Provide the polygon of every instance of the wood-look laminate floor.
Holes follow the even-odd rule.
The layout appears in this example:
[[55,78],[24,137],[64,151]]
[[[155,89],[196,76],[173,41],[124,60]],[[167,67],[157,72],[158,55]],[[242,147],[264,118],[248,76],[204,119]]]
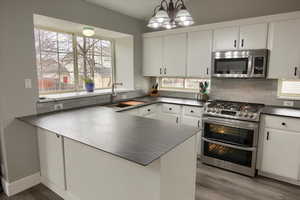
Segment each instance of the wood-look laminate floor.
[[[196,200],[300,200],[300,187],[298,187],[261,177],[254,178],[254,179],[205,165],[199,163],[197,171],[197,181]],[[42,185],[38,185],[17,195],[10,197],[6,197],[4,194],[0,195],[0,200],[64,200]]]

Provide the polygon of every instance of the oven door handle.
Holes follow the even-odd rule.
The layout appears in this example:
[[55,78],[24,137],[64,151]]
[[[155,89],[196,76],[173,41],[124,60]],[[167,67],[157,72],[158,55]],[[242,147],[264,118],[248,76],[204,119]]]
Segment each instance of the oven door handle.
[[256,148],[254,147],[244,147],[233,145],[220,142],[212,140],[207,139],[203,137],[202,136],[202,140],[208,142],[220,145],[227,147],[228,147],[241,150],[248,151],[256,151]]

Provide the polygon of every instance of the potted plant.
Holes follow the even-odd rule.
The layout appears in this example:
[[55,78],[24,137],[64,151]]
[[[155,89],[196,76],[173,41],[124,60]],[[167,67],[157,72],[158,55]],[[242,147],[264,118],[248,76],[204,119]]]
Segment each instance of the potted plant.
[[202,82],[200,82],[199,85],[199,94],[197,95],[197,99],[203,101],[207,101],[209,100],[208,91],[209,83],[206,81]]
[[83,81],[84,79],[85,87],[87,92],[94,92],[94,88],[95,84],[94,85],[94,80],[93,80],[90,78],[84,78]]

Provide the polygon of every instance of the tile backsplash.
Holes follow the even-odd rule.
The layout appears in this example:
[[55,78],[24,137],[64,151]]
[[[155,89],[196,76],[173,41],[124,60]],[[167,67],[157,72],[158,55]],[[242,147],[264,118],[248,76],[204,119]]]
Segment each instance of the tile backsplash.
[[[277,80],[253,79],[222,79],[213,78],[211,81],[210,99],[216,99],[232,101],[236,101],[256,103],[262,103],[268,105],[283,106],[284,99],[277,99]],[[164,91],[160,91],[161,96],[179,97],[190,98],[195,98],[195,94],[191,93],[187,93]],[[294,101],[294,107],[300,107],[300,101]]]

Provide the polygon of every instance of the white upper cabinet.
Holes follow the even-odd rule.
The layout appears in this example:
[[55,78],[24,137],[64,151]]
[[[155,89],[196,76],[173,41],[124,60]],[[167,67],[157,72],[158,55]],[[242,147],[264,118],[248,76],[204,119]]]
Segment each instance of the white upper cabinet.
[[267,48],[267,42],[268,28],[268,24],[264,23],[262,24],[258,24],[241,26],[240,29],[240,40],[239,45],[240,49],[263,49]]
[[186,58],[187,50],[186,46],[187,42],[187,36],[184,32],[184,34],[176,34],[167,36],[164,38],[163,59],[163,67],[164,67],[163,71],[163,75],[166,76],[175,76],[184,77],[186,74]]
[[211,65],[212,42],[212,31],[200,31],[196,32],[192,32],[188,33],[188,40],[187,61],[187,77],[195,77],[206,78],[210,77]]
[[267,48],[268,25],[267,23],[263,23],[259,24],[256,24],[239,26],[227,28],[220,29],[216,29],[214,32],[214,49],[215,51],[220,50],[224,50],[247,49],[262,49]]
[[239,27],[228,27],[230,28],[226,28],[218,29],[214,30],[214,49],[215,51],[220,50],[227,50],[238,49],[239,44]]
[[271,23],[270,27],[269,38],[270,57],[268,78],[275,79],[288,79],[299,78],[300,72],[300,19],[295,20],[281,21]]
[[143,61],[143,72],[144,76],[160,76],[162,75],[163,55],[163,37],[150,37],[148,38],[144,38]]

